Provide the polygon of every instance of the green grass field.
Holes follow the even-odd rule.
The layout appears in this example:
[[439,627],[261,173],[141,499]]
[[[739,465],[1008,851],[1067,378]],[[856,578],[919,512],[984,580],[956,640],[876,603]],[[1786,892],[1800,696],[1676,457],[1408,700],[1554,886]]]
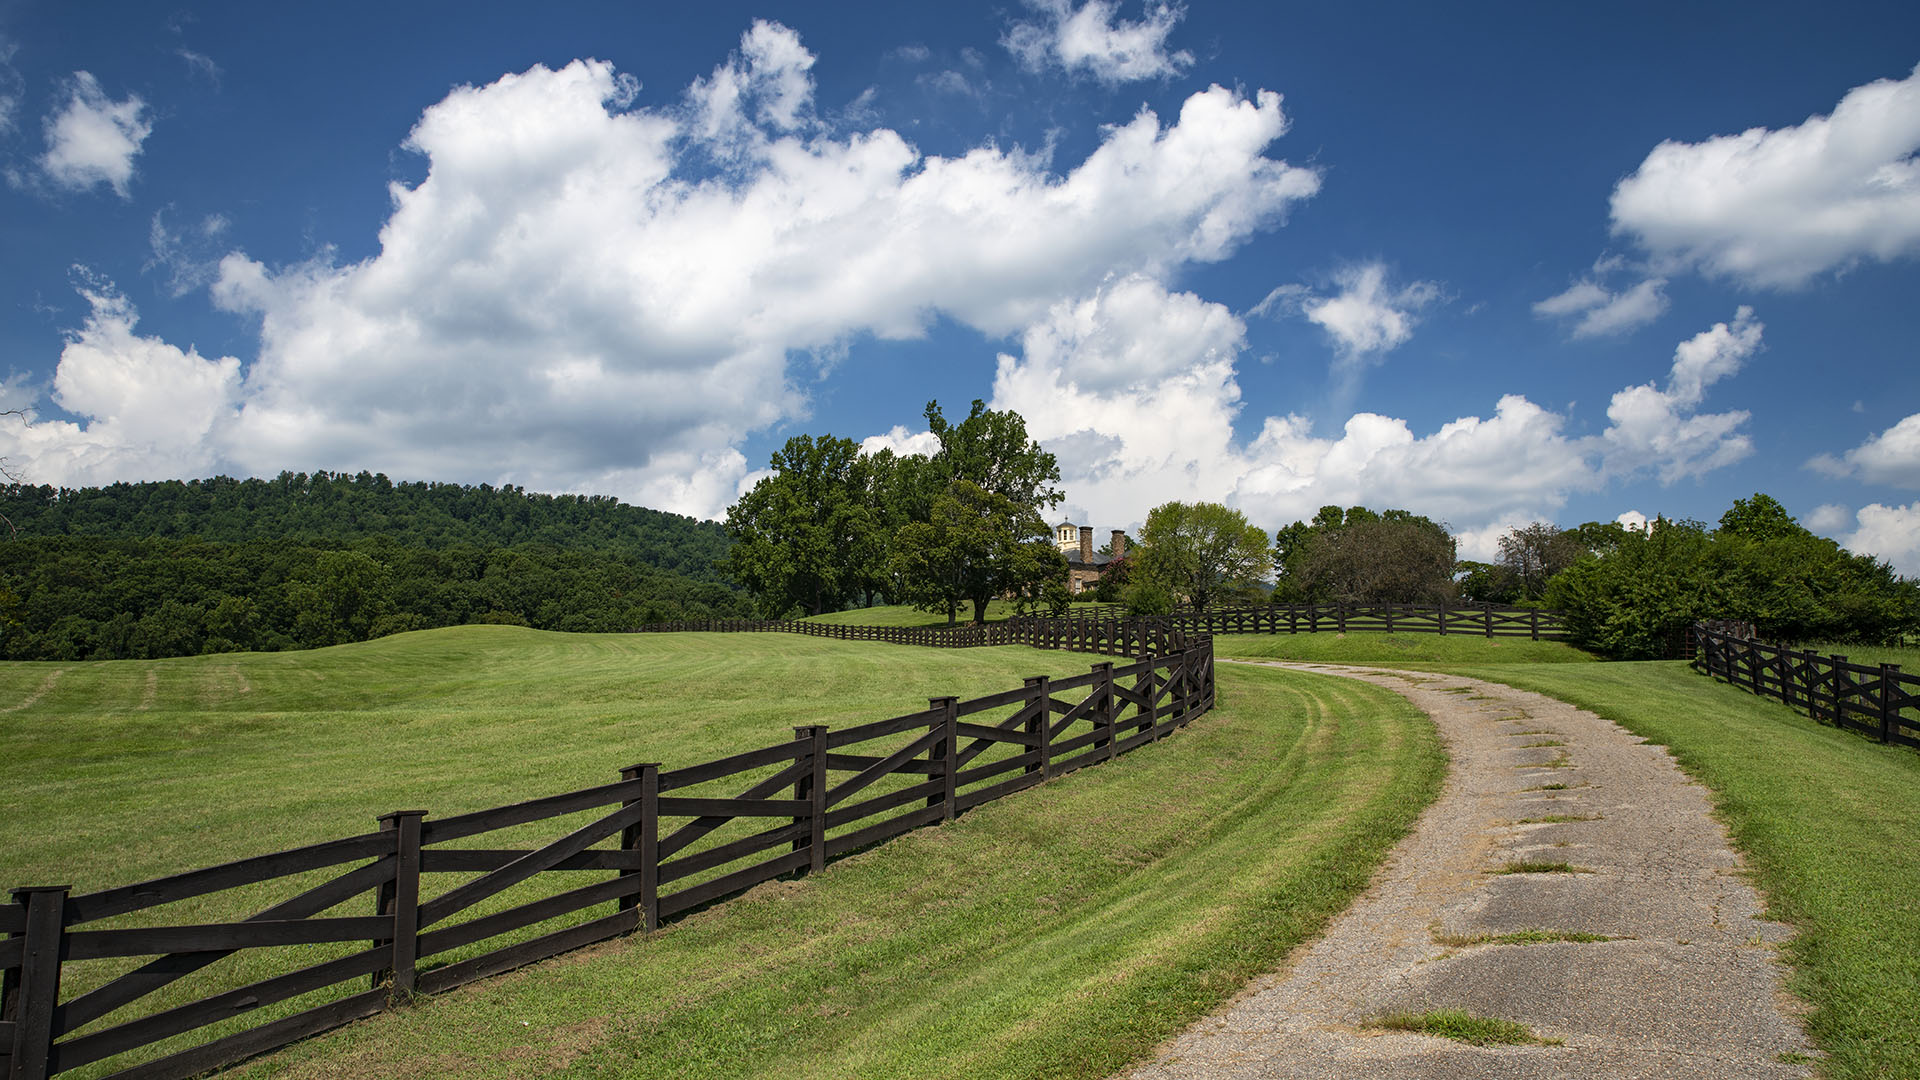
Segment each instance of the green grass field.
[[[1429,724],[1394,696],[1337,680],[1278,672],[1223,672],[1223,707],[1172,739],[835,864],[818,878],[778,883],[645,936],[469,988],[291,1050],[249,1069],[323,1076],[393,1075],[396,1054],[410,1076],[559,1074],[586,1056],[618,1075],[1106,1075],[1224,998],[1342,908],[1435,790],[1444,765]],[[366,829],[380,811],[421,806],[441,815],[611,780],[618,765],[646,758],[682,765],[785,737],[793,723],[847,723],[918,709],[931,694],[973,696],[1017,685],[1022,675],[1082,671],[1092,658],[1018,648],[937,651],[766,634],[587,636],[472,626],[313,652],[95,664],[0,664],[9,751],[0,776],[0,882],[72,882],[85,891]],[[270,973],[270,949],[230,959],[161,993],[162,1005]],[[178,921],[221,921],[293,891],[207,898],[174,907]],[[69,995],[111,975],[93,960],[69,972]],[[526,899],[511,889],[475,914]]]
[[1920,885],[1920,846],[1913,841],[1920,818],[1920,755],[1821,726],[1787,708],[1702,676],[1680,662],[1458,668],[1459,672],[1533,690],[1585,707],[1656,743],[1667,745],[1682,767],[1712,790],[1716,806],[1769,902],[1769,916],[1791,923],[1799,933],[1784,949],[1795,968],[1791,989],[1815,1007],[1807,1022],[1814,1041],[1827,1053],[1826,1074],[1846,1080],[1920,1076]]
[[1879,646],[1825,642],[1796,645],[1798,651],[1813,651],[1824,657],[1836,654],[1846,656],[1851,663],[1873,665],[1888,663],[1900,665],[1907,674],[1920,673],[1920,647]]
[[[457,991],[289,1049],[242,1069],[244,1076],[1104,1076],[1134,1060],[1277,962],[1346,904],[1437,788],[1444,764],[1429,724],[1396,696],[1329,677],[1223,664],[1220,708],[1174,738],[836,863],[817,878],[778,882],[672,925]],[[313,652],[94,664],[0,664],[7,755],[0,759],[0,886],[70,881],[84,891],[365,829],[381,811],[426,806],[438,816],[605,781],[635,759],[684,764],[779,739],[796,723],[844,724],[919,708],[927,696],[988,694],[1031,674],[1081,672],[1090,658],[1015,648],[937,651],[776,635],[566,635],[471,626]],[[1358,634],[1216,638],[1219,654],[1448,669],[1547,693],[1594,710],[1665,746],[1709,788],[1776,916],[1799,929],[1786,954],[1832,1077],[1920,1076],[1920,847],[1920,756],[1839,732],[1672,663],[1600,664],[1564,645],[1500,638]]]
[[86,891],[371,829],[381,812],[421,807],[441,816],[612,781],[632,761],[655,760],[672,769],[789,738],[796,723],[848,724],[922,709],[929,695],[977,696],[1017,686],[1024,675],[1080,673],[1092,659],[1015,647],[942,651],[771,634],[571,635],[509,627],[473,626],[420,632],[322,650],[140,661],[0,664],[0,699],[7,751],[0,763],[0,887],[66,882]]
[[1165,742],[975,810],[949,825],[918,831],[799,881],[776,883],[676,924],[425,1002],[287,1050],[239,1075],[348,1078],[392,1076],[400,1060],[408,1077],[1103,1077],[1143,1055],[1275,963],[1345,906],[1437,789],[1445,764],[1430,724],[1397,697],[1369,686],[1309,674],[1223,669],[1221,707]]
[[1218,657],[1253,659],[1276,659],[1418,668],[1446,667],[1469,664],[1581,663],[1595,661],[1595,656],[1558,641],[1536,641],[1526,638],[1497,638],[1460,634],[1354,632],[1259,635],[1215,635],[1215,650]]
[[[1018,686],[1024,675],[1082,673],[1083,658],[1014,647],[954,651],[806,639],[788,635],[569,635],[490,626],[434,630],[323,650],[124,662],[0,664],[0,698],[7,753],[0,757],[0,888],[59,883],[87,892],[374,829],[378,813],[419,807],[438,817],[613,781],[620,767],[644,759],[685,766],[791,738],[792,724],[851,724],[922,709],[930,693],[972,697]],[[141,1007],[167,1006],[350,951],[345,945],[245,951],[167,988]],[[121,917],[103,926],[214,922],[237,919],[326,879],[323,871]],[[579,816],[488,835],[484,846],[535,846],[587,822]],[[134,966],[132,960],[72,964],[63,979],[69,997]],[[512,888],[473,910],[481,915],[544,896],[550,882]],[[462,875],[436,875],[425,885],[428,896],[454,886]],[[363,897],[328,914],[365,915],[371,902]],[[267,1015],[326,999],[310,995]]]

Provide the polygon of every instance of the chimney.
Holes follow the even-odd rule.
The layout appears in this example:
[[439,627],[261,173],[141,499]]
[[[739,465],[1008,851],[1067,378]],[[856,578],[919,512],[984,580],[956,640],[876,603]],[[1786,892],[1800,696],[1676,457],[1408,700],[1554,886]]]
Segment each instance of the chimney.
[[1116,528],[1112,533],[1110,548],[1111,554],[1114,559],[1119,559],[1124,557],[1126,553],[1125,532]]
[[1079,531],[1079,560],[1084,565],[1091,565],[1093,561],[1093,549],[1092,540],[1093,528],[1089,526],[1080,526]]

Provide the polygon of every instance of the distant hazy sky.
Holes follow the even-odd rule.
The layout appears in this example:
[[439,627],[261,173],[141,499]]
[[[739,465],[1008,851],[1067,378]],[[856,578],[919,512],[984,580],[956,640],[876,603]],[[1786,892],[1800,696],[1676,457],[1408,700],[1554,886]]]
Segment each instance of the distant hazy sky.
[[695,515],[718,516],[787,436],[823,432],[907,448],[924,445],[923,403],[963,415],[971,398],[1020,411],[1066,473],[1064,516],[1105,528],[1134,526],[1165,499],[1228,501],[1271,530],[1329,503],[1404,507],[1450,523],[1473,556],[1514,523],[1662,515],[1714,519],[1736,497],[1768,491],[1815,529],[1920,573],[1920,4],[1302,4],[1041,2],[912,4],[0,3],[0,342],[4,347],[0,455],[32,481],[58,484],[325,469],[600,493]]

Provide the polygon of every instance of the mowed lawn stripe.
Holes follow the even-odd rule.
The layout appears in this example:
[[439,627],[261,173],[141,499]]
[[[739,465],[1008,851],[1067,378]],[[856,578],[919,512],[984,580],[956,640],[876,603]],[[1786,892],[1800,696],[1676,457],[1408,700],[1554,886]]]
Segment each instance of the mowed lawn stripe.
[[[438,817],[614,781],[621,766],[645,759],[680,767],[788,739],[796,723],[851,724],[924,709],[928,695],[978,696],[1019,686],[1027,674],[1081,674],[1097,658],[1022,648],[936,650],[770,634],[574,635],[484,625],[428,631],[309,652],[70,664],[52,688],[46,663],[0,663],[0,701],[38,700],[0,722],[0,889],[56,881],[89,891],[373,829],[377,814],[422,807]],[[157,674],[153,703],[142,709],[150,676]]]
[[1294,672],[1222,668],[1220,708],[1165,742],[1045,785],[835,864],[819,877],[771,884],[649,936],[635,936],[443,996],[321,1038],[247,1067],[240,1075],[344,1078],[580,1076],[685,1077],[1100,1077],[1139,1057],[1279,961],[1348,903],[1438,789],[1446,764],[1430,721],[1397,696],[1360,684]]
[[[1096,657],[1021,648],[942,650],[769,635],[568,635],[505,627],[461,627],[307,652],[60,665],[65,674],[29,708],[0,718],[0,888],[70,882],[82,893],[371,830],[380,812],[424,807],[437,817],[610,782],[620,766],[644,759],[683,766],[790,738],[795,723],[850,724],[923,709],[929,693],[973,697],[1016,687],[1026,674],[1081,674]],[[91,1030],[350,952],[349,944],[245,951],[188,976]],[[209,923],[245,917],[327,879],[323,872],[201,897],[112,920],[114,926]],[[341,996],[339,988],[278,1004],[142,1053],[166,1052]],[[470,912],[481,916],[610,876],[589,872],[516,886]],[[78,962],[62,972],[65,997],[83,994],[139,963],[128,959]],[[47,664],[0,663],[0,700],[41,692],[50,675]],[[587,822],[579,816],[489,836],[488,847],[534,847]],[[441,964],[538,934],[534,927],[432,959]],[[423,881],[423,896],[438,895],[470,875],[445,874]],[[371,900],[363,895],[327,915],[367,915]],[[132,1063],[122,1059],[80,1070],[81,1079]]]

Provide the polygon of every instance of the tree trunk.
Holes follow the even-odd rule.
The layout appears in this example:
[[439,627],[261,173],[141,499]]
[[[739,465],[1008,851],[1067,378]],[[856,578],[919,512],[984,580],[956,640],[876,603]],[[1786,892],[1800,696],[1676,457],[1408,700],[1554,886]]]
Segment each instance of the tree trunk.
[[986,611],[988,604],[988,599],[982,598],[973,598],[974,612],[974,624],[983,625],[986,621]]

